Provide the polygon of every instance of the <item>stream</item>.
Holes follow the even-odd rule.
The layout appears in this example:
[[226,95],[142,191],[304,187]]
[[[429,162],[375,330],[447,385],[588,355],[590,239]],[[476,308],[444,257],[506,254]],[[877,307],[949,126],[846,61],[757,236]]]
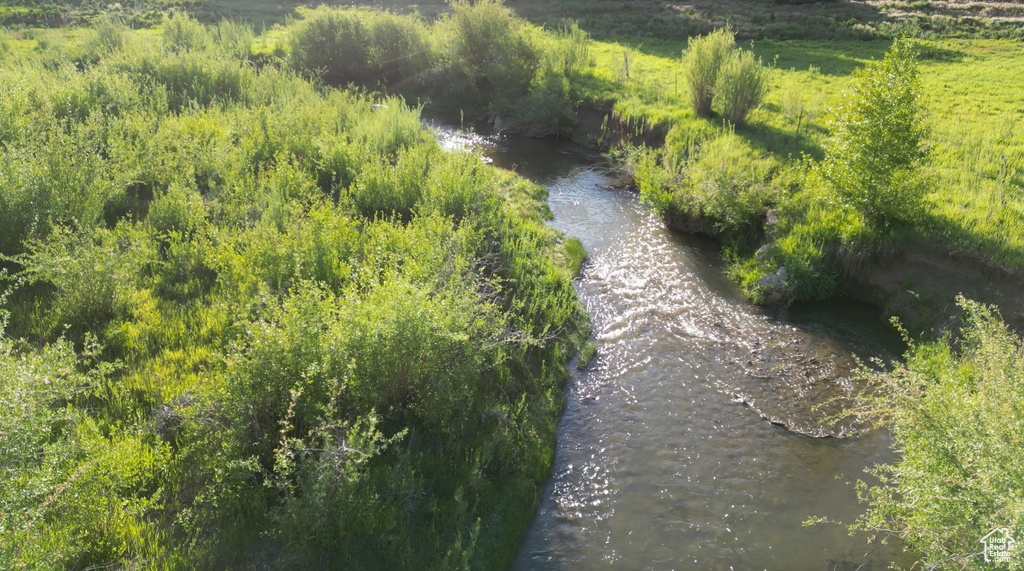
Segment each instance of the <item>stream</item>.
[[554,465],[535,516],[513,565],[513,570],[642,569],[882,570],[894,562],[908,566],[914,561],[896,545],[868,544],[863,533],[851,537],[843,524],[802,525],[809,516],[824,516],[850,524],[863,511],[852,486],[866,467],[893,459],[888,433],[876,431],[845,439],[850,423],[830,419],[855,387],[848,376],[857,358],[893,360],[903,351],[898,336],[878,319],[875,309],[842,302],[798,306],[778,313],[749,304],[728,277],[718,246],[708,239],[672,232],[640,203],[635,192],[620,188],[597,167],[600,158],[565,142],[501,136],[465,135],[441,128],[440,138],[446,147],[476,146],[496,164],[548,188],[553,228],[581,240],[589,255],[575,286],[591,317],[597,354],[588,366],[573,373],[566,390],[567,404],[559,424]]

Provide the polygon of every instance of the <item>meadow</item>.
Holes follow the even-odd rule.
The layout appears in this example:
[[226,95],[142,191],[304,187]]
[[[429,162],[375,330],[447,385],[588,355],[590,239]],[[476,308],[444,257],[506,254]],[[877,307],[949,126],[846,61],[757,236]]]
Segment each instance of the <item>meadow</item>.
[[[889,40],[827,42],[765,40],[752,43],[752,51],[771,67],[771,87],[761,107],[753,111],[744,127],[733,127],[719,118],[699,118],[691,112],[680,57],[686,43],[636,39],[630,42],[594,42],[592,67],[582,89],[590,100],[606,101],[620,118],[637,126],[638,133],[655,125],[666,137],[665,148],[655,148],[657,166],[668,166],[669,175],[655,173],[646,193],[654,206],[679,227],[717,235],[737,252],[737,274],[748,286],[772,267],[744,276],[752,252],[764,243],[764,215],[770,209],[796,205],[802,198],[801,171],[822,158],[829,143],[829,116],[849,85],[852,71],[881,57],[891,44]],[[918,40],[923,112],[927,133],[922,145],[929,155],[922,167],[930,187],[917,220],[898,241],[935,242],[983,257],[1018,273],[1024,271],[1024,136],[1019,127],[1024,119],[1024,92],[1015,79],[1024,69],[1024,51],[1018,41],[981,39]],[[686,197],[664,177],[677,178],[689,167],[697,174],[723,168],[730,167],[729,184],[749,189],[751,200],[729,199],[724,217],[747,219],[750,227],[734,236],[721,234],[723,219],[691,215],[701,200]],[[827,297],[835,292],[834,287],[808,287],[803,297]],[[840,263],[821,262],[822,272],[841,272]],[[801,220],[807,214],[797,209],[788,215]],[[706,218],[697,225],[679,221]],[[658,201],[658,189],[670,189]],[[744,211],[753,202],[759,203],[757,209]]]

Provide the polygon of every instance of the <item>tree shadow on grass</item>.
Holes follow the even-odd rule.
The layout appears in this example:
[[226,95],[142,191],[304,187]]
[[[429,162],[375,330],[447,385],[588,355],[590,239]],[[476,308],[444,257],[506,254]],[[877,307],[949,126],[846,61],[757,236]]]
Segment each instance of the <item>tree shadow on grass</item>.
[[627,5],[619,0],[506,0],[507,5],[523,17],[537,24],[552,25],[566,19],[574,19],[597,40],[610,40],[646,38],[685,42],[687,37],[706,33],[714,29],[730,25],[740,40],[769,38],[821,40],[862,39],[876,35],[875,28],[887,18],[878,7],[862,2],[837,1],[798,5],[772,4],[764,0],[672,0],[660,2],[632,2]]
[[797,134],[795,129],[786,129],[764,124],[750,124],[735,128],[735,133],[744,139],[760,152],[781,158],[786,157],[797,159],[802,156],[806,156],[814,160],[821,160],[824,156],[824,149],[813,141],[805,136]]
[[890,47],[891,42],[886,39],[873,41],[823,42],[784,42],[769,40],[753,43],[753,51],[766,63],[772,63],[777,69],[793,69],[799,71],[809,71],[812,67],[823,75],[840,76],[848,75],[869,61],[875,59],[881,59]]

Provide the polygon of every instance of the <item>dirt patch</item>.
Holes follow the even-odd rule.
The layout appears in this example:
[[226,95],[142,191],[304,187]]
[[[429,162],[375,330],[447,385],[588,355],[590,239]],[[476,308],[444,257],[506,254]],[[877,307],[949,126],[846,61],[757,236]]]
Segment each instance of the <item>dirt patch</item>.
[[954,328],[956,324],[956,296],[961,294],[970,299],[998,306],[1007,324],[1016,331],[1024,333],[1024,276],[975,255],[956,251],[940,244],[914,243],[864,265],[861,270],[845,277],[845,292],[847,296],[863,301],[880,308],[886,317],[893,315],[898,316],[911,332],[937,332]]

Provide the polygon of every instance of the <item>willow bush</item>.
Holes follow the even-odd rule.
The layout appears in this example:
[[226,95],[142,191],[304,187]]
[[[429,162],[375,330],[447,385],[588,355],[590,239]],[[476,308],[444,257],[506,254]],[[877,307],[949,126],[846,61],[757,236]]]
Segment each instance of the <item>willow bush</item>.
[[768,71],[752,53],[736,46],[734,34],[728,26],[705,35],[691,38],[683,55],[685,77],[689,88],[691,107],[697,116],[711,116],[714,107],[721,109],[721,114],[734,125],[741,126],[745,123],[747,114],[762,102],[768,90]]
[[335,10],[322,8],[308,14],[290,35],[291,64],[294,68],[309,77],[315,77],[329,85],[339,86],[355,84],[409,91],[420,87],[421,77],[430,67],[433,55],[425,35],[424,25],[417,19],[379,11]]
[[761,156],[736,133],[729,132],[698,143],[692,141],[685,150],[677,148],[686,142],[678,140],[676,133],[671,133],[662,154],[643,153],[634,157],[633,167],[641,199],[655,209],[675,227],[689,232],[699,232],[718,237],[727,244],[738,245],[757,238],[766,212],[780,200],[780,192],[774,180],[779,165],[773,159]]
[[1008,528],[1015,538],[1023,524],[1024,466],[1019,447],[1024,435],[1024,347],[1019,336],[1009,331],[995,308],[960,298],[958,302],[964,327],[957,341],[948,335],[933,342],[912,343],[905,364],[888,373],[872,375],[873,389],[861,413],[892,431],[895,446],[901,453],[897,461],[874,468],[879,484],[858,483],[859,494],[870,508],[853,528],[899,537],[918,553],[924,566],[936,569],[1019,569],[1024,563],[1024,552],[1017,548],[1007,563],[985,563],[980,540],[996,528]]
[[707,116],[711,114],[715,91],[721,68],[728,60],[735,45],[734,33],[728,28],[722,28],[703,36],[690,38],[683,59],[687,81],[690,91],[691,106],[697,115]]
[[749,51],[740,49],[735,51],[721,68],[716,83],[714,97],[722,109],[722,115],[735,126],[743,126],[750,111],[760,105],[768,91],[769,83],[769,70]]
[[500,0],[471,1],[452,2],[451,12],[427,25],[418,17],[371,10],[319,8],[306,14],[289,32],[290,62],[295,71],[330,85],[356,84],[418,98],[432,98],[438,103],[500,118],[506,128],[536,135],[569,133],[574,125],[576,100],[573,89],[589,59],[589,36],[573,23],[565,25],[553,33],[534,28],[518,17]]
[[[160,43],[142,44],[131,37],[90,55],[71,46],[60,53],[74,65],[60,65],[44,50],[0,62],[0,268],[0,567],[5,569],[124,568],[495,568],[509,564],[550,465],[567,361],[585,339],[587,322],[569,281],[581,255],[543,224],[543,190],[486,165],[478,154],[444,153],[420,123],[419,111],[397,99],[315,85],[288,69],[266,64],[258,71],[244,54],[248,31],[225,24],[212,28],[174,14]],[[366,29],[401,35],[404,24],[388,15]]]

